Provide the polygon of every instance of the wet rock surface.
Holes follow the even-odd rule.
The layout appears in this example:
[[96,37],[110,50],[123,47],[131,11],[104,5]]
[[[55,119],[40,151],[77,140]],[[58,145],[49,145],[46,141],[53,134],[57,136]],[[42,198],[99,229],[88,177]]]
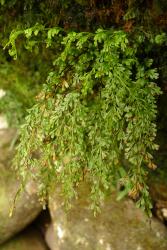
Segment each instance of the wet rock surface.
[[54,227],[49,229],[47,237],[50,241],[51,250],[73,250],[77,249],[86,250],[155,250],[167,250],[167,231],[164,225],[163,225],[157,220],[153,218],[150,222],[141,210],[136,208],[134,204],[131,200],[123,200],[119,202],[115,200],[115,195],[109,198],[107,198],[101,208],[101,213],[94,217],[92,213],[89,209],[89,202],[84,198],[87,191],[83,186],[78,199],[74,201],[72,209],[66,213],[59,192],[53,194],[50,200],[50,209]]

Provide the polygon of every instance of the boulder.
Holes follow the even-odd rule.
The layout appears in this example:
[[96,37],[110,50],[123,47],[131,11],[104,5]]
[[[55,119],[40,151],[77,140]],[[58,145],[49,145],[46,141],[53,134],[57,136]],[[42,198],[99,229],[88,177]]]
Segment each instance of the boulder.
[[0,245],[0,250],[47,250],[48,248],[46,246],[44,241],[39,233],[35,230],[31,228],[28,228],[28,229],[16,236],[4,244],[2,245]]
[[151,183],[150,184],[150,194],[153,201],[153,211],[154,215],[159,218],[162,222],[166,223],[167,221],[167,183],[159,179],[160,180],[155,180]]
[[67,212],[64,206],[63,201],[60,195],[60,190],[58,189],[51,195],[49,203],[50,210],[53,223],[48,229],[46,235],[46,239],[49,245],[52,250],[107,250],[167,250],[167,230],[164,225],[159,222],[158,220],[154,219],[149,220],[145,214],[141,210],[136,208],[134,202],[128,199],[125,199],[118,202],[114,194],[106,199],[101,206],[101,212],[95,218],[89,207],[90,204],[88,199],[86,199],[87,195],[87,188],[83,185],[79,192],[79,196],[78,199],[72,202],[72,208]]
[[0,244],[1,244],[20,231],[33,221],[35,219],[42,209],[42,207],[38,200],[38,197],[36,193],[37,188],[33,182],[29,182],[26,187],[26,190],[19,195],[17,200],[15,206],[12,217],[9,216],[11,209],[14,204],[14,200],[20,184],[17,179],[14,172],[10,167],[9,159],[11,158],[12,152],[9,148],[10,148],[9,143],[13,139],[14,133],[10,130],[0,131],[1,138],[0,149],[0,172],[1,170],[0,179]]

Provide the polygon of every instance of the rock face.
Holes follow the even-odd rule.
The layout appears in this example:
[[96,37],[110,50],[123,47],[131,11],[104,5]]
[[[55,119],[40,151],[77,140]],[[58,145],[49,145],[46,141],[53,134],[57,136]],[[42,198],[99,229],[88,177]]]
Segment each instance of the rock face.
[[159,182],[157,181],[152,182],[150,185],[150,194],[152,198],[154,205],[154,209],[153,211],[155,214],[161,221],[166,222],[167,222],[167,183],[162,181],[163,180],[159,180]]
[[14,172],[10,169],[8,161],[12,152],[10,151],[8,146],[9,142],[13,136],[12,132],[8,130],[4,130],[6,131],[1,131],[0,148],[0,173],[1,171],[0,178],[0,244],[8,239],[24,228],[33,221],[42,209],[35,191],[34,183],[28,183],[27,187],[25,192],[21,193],[16,202],[16,206],[13,213],[13,217],[9,217],[10,211],[14,201],[15,196],[18,190],[19,184],[15,176]]
[[43,240],[40,235],[36,230],[28,228],[27,230],[13,238],[8,242],[0,246],[0,250],[47,250],[46,246]]
[[167,250],[167,231],[165,227],[155,219],[151,220],[151,225],[147,218],[140,209],[137,209],[131,200],[116,201],[114,195],[106,200],[102,205],[100,214],[95,218],[89,208],[89,203],[84,197],[87,192],[84,187],[82,187],[79,198],[73,202],[73,208],[66,213],[61,199],[59,195],[59,191],[55,192],[50,199],[50,209],[53,222],[53,227],[49,228],[46,236],[46,240],[49,239],[49,243],[52,250],[106,250]]

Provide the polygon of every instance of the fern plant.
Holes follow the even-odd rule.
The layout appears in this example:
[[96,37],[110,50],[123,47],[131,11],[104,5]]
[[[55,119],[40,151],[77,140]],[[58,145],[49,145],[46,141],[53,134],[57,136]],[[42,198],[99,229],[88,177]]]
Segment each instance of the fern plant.
[[[156,103],[157,96],[161,93],[160,89],[154,82],[158,77],[157,71],[152,66],[153,61],[147,57],[140,58],[138,54],[144,40],[148,39],[144,34],[140,34],[132,39],[129,34],[121,30],[116,31],[99,29],[94,33],[88,32],[69,32],[65,34],[63,30],[59,28],[46,29],[40,25],[40,37],[45,38],[46,47],[52,46],[52,39],[57,39],[57,44],[61,44],[61,50],[56,55],[53,64],[55,68],[49,75],[41,93],[36,97],[37,102],[29,111],[26,121],[21,130],[21,137],[15,160],[15,165],[23,181],[33,177],[39,184],[39,192],[43,200],[57,182],[61,185],[64,196],[69,200],[76,195],[76,187],[85,179],[91,186],[91,208],[97,209],[99,200],[103,199],[106,191],[110,191],[118,183],[124,187],[122,192],[118,194],[118,199],[127,194],[137,201],[137,205],[145,209],[149,214],[151,206],[148,189],[146,182],[148,168],[155,170],[156,166],[152,159],[152,152],[158,148],[154,141],[156,134],[156,126],[155,122],[157,110]],[[39,27],[15,33],[24,35],[28,39],[35,35],[38,40]],[[7,47],[11,44],[10,53],[15,56],[16,54],[15,40],[17,36],[12,34]]]
[[[164,68],[165,57],[162,52],[167,40],[166,33],[166,22],[164,18],[166,6],[165,0],[158,1],[154,0],[150,3],[143,1],[114,1],[80,0],[32,1],[2,0],[0,8],[0,23],[4,25],[4,30],[1,34],[2,46],[10,51],[8,56],[5,49],[2,53],[7,63],[3,65],[15,65],[11,68],[22,69],[19,65],[26,65],[26,70],[16,83],[11,79],[16,79],[15,74],[4,75],[10,84],[10,95],[6,95],[1,103],[1,110],[10,107],[9,102],[15,104],[22,113],[18,120],[23,124],[20,131],[20,141],[18,145],[14,164],[24,185],[28,178],[33,178],[38,184],[40,196],[44,203],[51,190],[61,185],[64,196],[69,203],[72,197],[77,195],[77,187],[83,181],[88,182],[91,188],[90,195],[92,209],[96,210],[101,199],[115,187],[121,187],[118,196],[118,200],[127,194],[134,199],[138,205],[150,214],[151,205],[147,183],[147,172],[151,169],[155,169],[152,154],[158,147],[155,142],[156,130],[157,99],[161,92],[157,84],[158,72],[162,75],[162,70],[155,68],[163,65],[156,59],[161,56]],[[26,74],[30,81],[30,85],[23,81]],[[29,108],[28,113],[24,121],[27,106]],[[47,81],[44,83],[46,72],[48,73]],[[15,101],[13,96],[17,97],[18,101]],[[31,90],[31,98],[28,97]],[[7,42],[8,33],[10,36]],[[2,64],[0,70],[1,75],[2,69]]]

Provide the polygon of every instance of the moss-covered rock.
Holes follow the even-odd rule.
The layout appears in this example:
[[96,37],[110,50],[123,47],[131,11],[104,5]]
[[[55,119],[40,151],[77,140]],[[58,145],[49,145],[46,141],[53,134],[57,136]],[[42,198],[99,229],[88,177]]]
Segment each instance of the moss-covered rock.
[[47,249],[45,244],[43,240],[38,232],[31,228],[30,230],[30,228],[28,229],[22,233],[11,239],[11,240],[4,244],[0,246],[0,250],[45,250]]
[[0,244],[7,240],[25,227],[34,220],[39,213],[42,209],[41,205],[38,200],[34,183],[28,183],[25,191],[21,193],[16,202],[15,208],[12,217],[9,216],[12,206],[13,206],[15,197],[19,187],[19,183],[15,175],[14,171],[11,170],[9,162],[9,158],[11,157],[12,151],[10,151],[9,143],[12,139],[14,134],[10,130],[1,131],[0,156],[0,173],[1,171],[0,178]]

